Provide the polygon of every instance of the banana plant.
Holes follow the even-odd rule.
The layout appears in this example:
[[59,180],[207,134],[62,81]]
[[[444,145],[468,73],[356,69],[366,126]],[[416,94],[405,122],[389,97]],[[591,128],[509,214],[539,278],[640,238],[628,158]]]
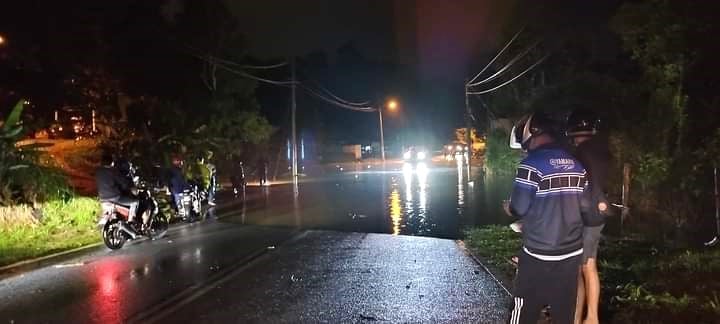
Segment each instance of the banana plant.
[[7,205],[13,190],[10,189],[9,173],[15,170],[27,167],[27,165],[21,162],[21,155],[16,145],[16,141],[22,130],[22,125],[20,121],[20,116],[22,112],[24,100],[20,100],[11,111],[9,115],[5,119],[0,121],[0,182],[2,186],[0,189],[0,204]]
[[22,130],[22,124],[20,118],[22,111],[24,107],[22,98],[15,106],[12,110],[8,116],[4,121],[0,121],[0,125],[2,125],[2,128],[0,128],[0,138],[5,139],[12,139],[18,136]]

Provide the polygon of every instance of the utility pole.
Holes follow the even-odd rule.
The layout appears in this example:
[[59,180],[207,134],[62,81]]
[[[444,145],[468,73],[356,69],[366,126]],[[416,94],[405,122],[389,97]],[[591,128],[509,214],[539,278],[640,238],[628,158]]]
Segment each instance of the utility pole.
[[381,104],[377,109],[378,109],[379,117],[380,139],[380,143],[381,157],[383,163],[385,163],[386,159],[385,155],[384,134],[383,127],[382,106]]
[[468,156],[467,160],[468,182],[471,178],[471,169],[473,150],[472,152],[471,133],[471,112],[469,102],[469,86],[466,80],[465,93],[465,101],[466,111],[465,115],[466,123],[466,132],[465,136],[466,138],[467,152]]
[[295,61],[294,57],[290,59],[291,71],[291,121],[292,125],[291,129],[292,135],[291,134],[292,148],[292,172],[293,190],[295,194],[298,194],[298,173],[297,148],[296,125],[296,84],[295,65]]

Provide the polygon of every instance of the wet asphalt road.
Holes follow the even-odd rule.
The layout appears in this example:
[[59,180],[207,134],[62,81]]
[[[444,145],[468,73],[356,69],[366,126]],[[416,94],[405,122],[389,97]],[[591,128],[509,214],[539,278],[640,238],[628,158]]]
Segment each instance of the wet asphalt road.
[[207,223],[176,228],[169,232],[166,238],[153,241],[138,241],[118,251],[110,251],[102,247],[87,255],[0,281],[0,318],[3,322],[26,323],[119,323],[150,306],[171,298],[189,287],[205,283],[208,278],[229,268],[244,263],[244,259],[270,246],[279,244],[291,236],[294,230],[287,228],[259,228],[251,226],[233,226],[221,223]]
[[0,280],[0,322],[28,323],[49,322],[71,323],[163,322],[174,323],[197,319],[203,322],[293,322],[310,323],[368,322],[487,323],[502,322],[508,309],[509,296],[453,240],[423,237],[458,238],[464,225],[500,222],[495,211],[498,197],[504,197],[487,181],[473,185],[466,184],[460,167],[432,167],[425,171],[398,167],[385,172],[374,172],[364,165],[356,165],[352,171],[343,171],[303,184],[296,200],[289,186],[273,186],[264,189],[249,188],[244,197],[221,196],[223,203],[214,212],[219,218],[197,224],[176,226],[161,240],[133,242],[117,252],[98,247],[87,254]]
[[451,240],[381,234],[370,234],[311,231],[296,242],[269,254],[249,270],[216,285],[203,297],[174,309],[162,321],[179,322],[192,317],[204,323],[344,323],[367,322],[412,323],[497,323],[505,320],[509,299],[505,292]]

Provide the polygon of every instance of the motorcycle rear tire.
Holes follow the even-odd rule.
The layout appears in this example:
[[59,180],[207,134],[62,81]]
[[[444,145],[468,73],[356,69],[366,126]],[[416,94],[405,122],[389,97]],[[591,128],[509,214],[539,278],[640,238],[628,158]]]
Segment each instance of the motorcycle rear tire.
[[107,222],[103,228],[103,240],[106,246],[113,250],[121,249],[127,240],[127,238],[120,227],[120,220],[114,219]]
[[159,212],[153,219],[148,232],[148,237],[151,239],[156,239],[161,238],[165,235],[168,230],[169,224],[168,218],[164,214]]

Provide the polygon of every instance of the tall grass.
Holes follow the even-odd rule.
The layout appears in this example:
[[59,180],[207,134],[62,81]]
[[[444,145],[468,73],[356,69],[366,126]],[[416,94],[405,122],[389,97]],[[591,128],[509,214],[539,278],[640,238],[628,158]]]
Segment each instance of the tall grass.
[[39,221],[33,224],[14,222],[0,224],[0,265],[6,265],[17,261],[49,254],[78,247],[97,242],[101,239],[99,231],[95,227],[97,216],[99,212],[99,203],[94,198],[80,197],[74,197],[67,200],[51,200],[40,207],[40,212],[36,214]]

